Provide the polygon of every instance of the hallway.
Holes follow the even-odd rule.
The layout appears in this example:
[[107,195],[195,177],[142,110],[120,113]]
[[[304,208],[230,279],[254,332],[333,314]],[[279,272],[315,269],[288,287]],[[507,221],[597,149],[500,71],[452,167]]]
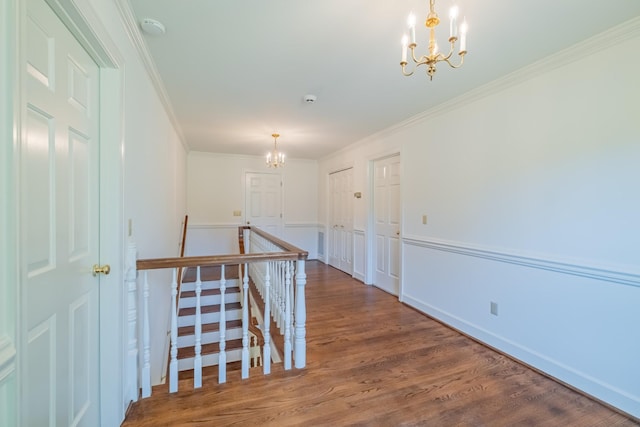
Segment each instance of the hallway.
[[216,376],[204,377],[202,389],[194,391],[190,380],[181,381],[179,393],[168,395],[165,386],[155,387],[153,396],[133,405],[123,426],[294,426],[340,426],[344,425],[385,426],[412,425],[448,426],[636,426],[640,424],[535,372],[398,302],[396,298],[376,288],[366,286],[335,269],[316,261],[307,262],[307,368],[284,372],[281,365],[273,365],[271,376],[265,377],[253,367],[249,380],[241,381],[239,372],[229,372],[227,384],[218,385]]

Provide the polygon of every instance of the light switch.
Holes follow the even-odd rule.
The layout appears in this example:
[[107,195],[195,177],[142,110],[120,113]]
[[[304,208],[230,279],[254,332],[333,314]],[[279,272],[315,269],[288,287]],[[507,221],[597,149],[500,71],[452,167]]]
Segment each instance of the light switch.
[[233,212],[233,216],[237,217],[241,216],[241,211],[239,210],[234,210]]
[[422,216],[422,224],[426,225],[427,223],[427,216],[426,214]]

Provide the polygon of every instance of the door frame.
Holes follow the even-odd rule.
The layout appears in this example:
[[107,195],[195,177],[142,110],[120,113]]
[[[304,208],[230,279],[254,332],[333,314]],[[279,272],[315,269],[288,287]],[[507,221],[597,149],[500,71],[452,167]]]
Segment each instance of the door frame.
[[[366,284],[373,285],[375,281],[375,269],[376,265],[375,252],[375,169],[375,162],[384,159],[395,156],[399,156],[400,162],[400,186],[400,200],[403,200],[403,185],[404,176],[401,150],[397,149],[391,151],[377,154],[367,159],[367,183],[370,196],[368,199],[367,218],[366,241],[366,256],[365,263],[366,267],[365,280]],[[398,300],[404,302],[403,291],[403,271],[404,267],[403,244],[402,238],[403,238],[404,211],[401,206],[400,217],[400,226],[399,259],[399,279]]]
[[[124,275],[123,196],[124,145],[124,58],[108,34],[88,0],[42,0],[47,2],[100,68],[100,237],[100,263],[111,264],[111,274],[100,278],[100,303],[99,307],[100,335],[99,361],[100,365],[100,419],[103,426],[120,424],[126,410],[123,387],[124,381],[125,333],[123,279]],[[19,0],[0,0],[0,10],[9,12],[12,19],[7,19],[10,23],[0,35],[0,43],[9,53],[6,69],[0,70],[0,75],[12,90],[7,91],[8,98],[0,110],[0,135],[12,137],[2,149],[7,167],[5,176],[8,193],[7,212],[4,212],[4,228],[8,232],[7,239],[14,246],[0,248],[0,253],[6,273],[5,292],[15,304],[12,323],[15,353],[12,364],[18,377],[14,384],[16,413],[7,416],[21,426],[21,405],[24,389],[21,382],[25,375],[20,359],[25,345],[24,314],[20,308],[25,298],[20,269],[19,231],[21,226],[20,197],[22,185],[20,178],[20,146],[25,133],[24,125],[26,93],[25,88],[26,3]],[[113,357],[114,350],[120,357]]]

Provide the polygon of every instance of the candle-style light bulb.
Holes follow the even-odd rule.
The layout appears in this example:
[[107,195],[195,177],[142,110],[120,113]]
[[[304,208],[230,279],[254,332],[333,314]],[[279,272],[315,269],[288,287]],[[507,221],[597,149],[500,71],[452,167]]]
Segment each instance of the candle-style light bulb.
[[457,20],[459,12],[459,8],[455,5],[451,7],[449,17],[450,15],[450,38],[457,37],[458,28],[457,27]]
[[415,32],[415,30],[416,18],[412,11],[408,16],[408,20],[407,20],[410,31],[411,37],[411,43],[414,44],[416,43]]
[[465,18],[462,23],[460,27],[460,52],[466,52],[467,48],[466,44],[467,40],[468,25]]
[[407,62],[407,52],[408,38],[406,34],[402,37],[401,43],[402,45],[402,62]]

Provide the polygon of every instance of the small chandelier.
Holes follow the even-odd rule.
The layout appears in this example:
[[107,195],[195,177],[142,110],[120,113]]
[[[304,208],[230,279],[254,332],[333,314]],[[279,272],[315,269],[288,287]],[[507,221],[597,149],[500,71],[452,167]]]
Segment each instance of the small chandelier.
[[[442,54],[439,50],[435,34],[435,27],[441,22],[435,10],[435,0],[430,0],[430,10],[426,19],[425,26],[430,30],[428,49],[430,54],[421,56],[418,60],[415,55],[416,42],[415,29],[416,18],[412,12],[409,16],[408,24],[411,37],[410,44],[407,35],[404,35],[402,39],[402,59],[400,63],[403,75],[407,76],[411,76],[419,65],[427,65],[427,72],[431,81],[436,71],[436,63],[443,61],[453,68],[458,68],[463,65],[464,57],[467,52],[466,47],[466,38],[468,27],[465,19],[460,26],[459,30],[460,34],[460,48],[458,54],[460,57],[460,64],[454,65],[450,60],[455,49],[455,45],[458,40],[458,27],[457,22],[458,14],[458,10],[457,6],[453,6],[450,11],[450,33],[449,38],[450,48],[448,54]],[[411,51],[411,56],[415,64],[414,71],[406,72],[407,58],[407,53],[408,47]]]
[[283,167],[285,162],[285,157],[284,153],[277,151],[277,138],[280,136],[277,132],[271,135],[274,139],[274,148],[271,152],[267,154],[266,158],[266,162],[268,166],[274,168]]

